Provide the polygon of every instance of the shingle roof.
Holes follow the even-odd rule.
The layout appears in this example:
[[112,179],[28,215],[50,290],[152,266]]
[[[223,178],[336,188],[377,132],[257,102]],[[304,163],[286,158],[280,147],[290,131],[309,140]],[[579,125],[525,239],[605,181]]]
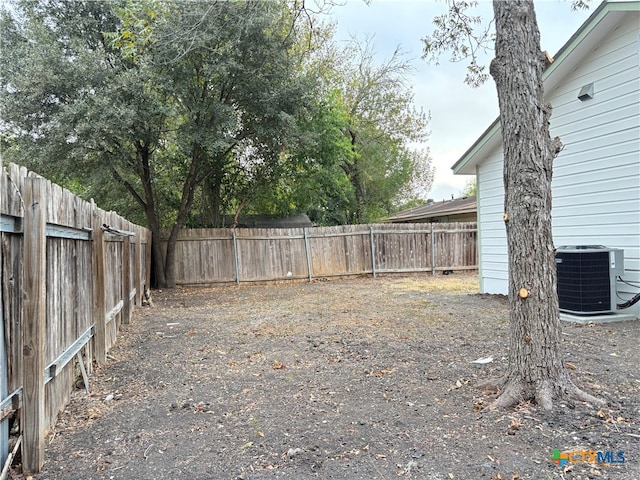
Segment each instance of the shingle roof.
[[468,213],[472,213],[477,211],[477,205],[476,196],[471,196],[445,201],[437,202],[412,208],[395,214],[387,219],[388,222],[396,223],[420,220],[425,220],[430,218],[448,215]]

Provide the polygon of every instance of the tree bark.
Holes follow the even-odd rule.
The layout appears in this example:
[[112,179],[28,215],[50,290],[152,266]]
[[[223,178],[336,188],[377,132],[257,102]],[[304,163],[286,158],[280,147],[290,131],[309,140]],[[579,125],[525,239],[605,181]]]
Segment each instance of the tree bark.
[[357,133],[353,130],[349,128],[349,133],[351,140],[351,147],[353,155],[352,163],[343,164],[343,169],[347,174],[350,181],[354,188],[355,198],[356,202],[354,215],[349,219],[351,223],[363,223],[365,216],[366,204],[365,191],[360,172],[361,167],[358,162],[359,158],[357,150]]
[[551,139],[549,128],[551,107],[544,104],[542,74],[546,65],[546,57],[540,49],[540,38],[532,0],[493,1],[496,26],[496,56],[491,65],[491,74],[497,85],[504,153],[504,217],[508,244],[510,329],[509,369],[501,394],[493,403],[493,407],[505,407],[531,399],[547,410],[552,407],[554,399],[570,396],[589,401],[598,401],[574,386],[562,361],[561,348],[561,329],[556,284],[556,270],[551,218],[552,198],[551,194],[552,162],[563,146],[558,138]]
[[152,236],[152,243],[151,247],[152,251],[153,273],[155,278],[155,286],[158,288],[166,288],[165,267],[165,258],[161,246],[161,231],[158,224],[152,225],[150,223],[150,228]]
[[179,233],[192,207],[196,188],[199,184],[198,173],[200,171],[204,155],[203,149],[201,145],[196,143],[193,148],[189,171],[183,185],[180,205],[177,216],[167,240],[164,272],[165,288],[176,288],[176,283],[175,252]]
[[215,171],[208,179],[203,182],[202,187],[202,204],[200,209],[201,215],[201,228],[220,228],[223,226],[222,203],[222,180],[223,174],[220,167],[216,166]]
[[152,251],[153,273],[155,277],[155,285],[159,288],[166,288],[165,269],[165,259],[161,247],[161,233],[159,216],[156,210],[152,178],[151,163],[152,148],[150,143],[139,141],[136,145],[136,159],[133,163],[136,168],[136,172],[143,188],[143,193],[141,194],[126,180],[120,175],[116,168],[113,168],[112,172],[116,181],[122,184],[125,188],[140,205],[143,209],[147,220],[148,226],[152,234],[152,243],[151,247]]
[[144,193],[144,207],[148,224],[152,234],[152,249],[153,269],[157,288],[166,288],[165,267],[165,260],[161,246],[161,234],[160,221],[156,206],[153,185],[153,177],[151,167],[151,160],[152,150],[150,144],[146,143],[139,143],[137,147],[138,167],[138,171]]

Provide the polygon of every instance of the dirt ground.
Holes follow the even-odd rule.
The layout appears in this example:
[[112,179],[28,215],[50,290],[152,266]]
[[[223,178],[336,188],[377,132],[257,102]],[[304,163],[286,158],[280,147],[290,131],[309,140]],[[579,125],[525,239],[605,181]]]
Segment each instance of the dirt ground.
[[[335,479],[564,479],[640,480],[640,321],[600,325],[564,325],[563,338],[567,365],[576,384],[608,401],[602,409],[583,404],[561,403],[548,413],[528,403],[507,411],[483,411],[492,396],[473,387],[479,380],[505,372],[508,347],[507,303],[503,297],[478,295],[476,276],[454,275],[343,279],[318,282],[188,288],[154,293],[154,307],[138,310],[131,325],[123,326],[117,346],[110,353],[109,363],[91,378],[91,395],[78,391],[47,440],[45,469],[35,479]],[[550,460],[556,448],[558,453],[600,451],[607,463],[592,463],[589,454],[577,453],[562,467]],[[493,356],[491,363],[476,364],[471,361]]]

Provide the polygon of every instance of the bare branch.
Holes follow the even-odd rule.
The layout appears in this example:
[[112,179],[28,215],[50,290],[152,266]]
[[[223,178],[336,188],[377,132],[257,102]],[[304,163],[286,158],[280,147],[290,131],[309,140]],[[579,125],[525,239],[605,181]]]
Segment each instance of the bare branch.
[[450,52],[450,61],[457,62],[469,60],[468,70],[464,83],[477,87],[486,81],[489,77],[486,66],[478,64],[479,54],[490,50],[493,39],[492,30],[493,21],[489,21],[483,29],[481,18],[467,12],[478,5],[478,1],[448,0],[449,9],[447,13],[434,18],[433,22],[436,28],[433,34],[422,39],[424,44],[423,54],[422,58],[429,62],[438,64],[441,55],[445,52]]

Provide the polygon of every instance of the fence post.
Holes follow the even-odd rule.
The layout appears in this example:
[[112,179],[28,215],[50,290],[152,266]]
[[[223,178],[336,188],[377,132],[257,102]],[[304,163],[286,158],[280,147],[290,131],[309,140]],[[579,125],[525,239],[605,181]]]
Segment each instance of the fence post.
[[21,417],[23,440],[22,459],[24,471],[38,473],[44,464],[45,396],[44,378],[45,358],[45,347],[44,343],[46,318],[46,195],[46,181],[41,178],[30,177],[25,179],[25,193],[23,272],[24,291],[23,302],[23,411]]
[[[153,234],[151,230],[147,230],[147,241],[145,249],[145,275],[144,288],[149,289],[151,288],[151,266],[152,258]],[[142,295],[145,294],[143,290]]]
[[374,239],[373,226],[370,226],[370,239],[371,251],[372,265],[372,269],[373,277],[376,278],[377,273],[376,275],[375,254],[375,250]]
[[303,228],[304,239],[305,245],[306,258],[307,262],[308,276],[309,282],[312,282],[312,268],[311,257],[309,241],[306,228]]
[[434,225],[432,221],[430,224],[431,233],[430,231],[431,253],[431,259],[432,275],[434,275],[435,277],[436,272],[435,268],[436,268],[435,264],[436,260],[435,249]]
[[237,238],[235,230],[235,228],[232,233],[233,244],[234,260],[235,269],[236,277],[236,283],[239,284],[240,282],[240,276],[238,258]]
[[[0,399],[4,400],[8,393],[8,374],[7,370],[8,366],[4,331],[4,305],[2,295],[3,288],[0,287],[0,361],[1,365],[0,378]],[[8,456],[9,442],[9,423],[7,418],[0,423],[0,464],[4,465],[5,460]],[[3,254],[0,233],[0,284],[6,280],[2,276]],[[0,182],[2,181],[3,169],[3,163],[1,155],[0,157]],[[3,195],[0,192],[0,214],[3,211],[2,206]]]
[[142,303],[142,296],[143,294],[141,284],[142,284],[141,273],[142,249],[142,240],[139,230],[136,237],[136,251],[134,261],[134,285],[136,290],[135,303],[136,307],[140,307]]
[[130,263],[131,255],[131,237],[128,235],[124,237],[123,248],[123,257],[122,261],[123,275],[123,324],[130,324],[131,314],[131,302],[130,298],[131,288],[131,261]]
[[106,364],[106,317],[105,294],[105,270],[104,247],[104,233],[102,229],[101,217],[92,199],[93,244],[93,259],[94,311],[95,333],[94,354],[96,362],[100,365]]

